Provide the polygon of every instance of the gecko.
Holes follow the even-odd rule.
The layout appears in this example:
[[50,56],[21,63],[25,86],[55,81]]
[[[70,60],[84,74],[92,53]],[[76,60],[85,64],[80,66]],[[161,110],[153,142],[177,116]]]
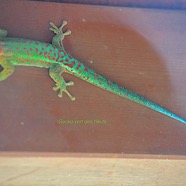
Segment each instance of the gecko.
[[74,102],[75,98],[67,89],[68,85],[69,86],[75,85],[73,81],[66,82],[62,76],[63,73],[68,73],[77,77],[93,85],[98,87],[134,102],[135,102],[165,115],[186,124],[186,119],[183,118],[159,105],[132,91],[124,87],[119,85],[103,76],[76,59],[66,52],[63,45],[63,41],[65,37],[71,34],[70,30],[63,32],[63,27],[67,25],[67,21],[63,20],[61,26],[58,28],[53,22],[49,22],[50,27],[49,30],[53,32],[55,35],[52,40],[52,44],[21,38],[7,37],[7,31],[4,29],[0,29],[0,82],[8,78],[14,72],[15,66],[31,66],[45,68],[49,68],[49,75],[53,80],[55,82],[55,86],[53,88],[54,91],[58,91],[58,96],[62,98],[63,92],[67,94],[69,98]]

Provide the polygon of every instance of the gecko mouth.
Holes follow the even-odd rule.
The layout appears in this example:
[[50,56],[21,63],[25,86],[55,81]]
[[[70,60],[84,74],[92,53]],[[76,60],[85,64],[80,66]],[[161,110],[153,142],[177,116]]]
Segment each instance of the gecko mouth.
[[0,65],[0,72],[2,72],[4,68],[3,69],[2,65]]

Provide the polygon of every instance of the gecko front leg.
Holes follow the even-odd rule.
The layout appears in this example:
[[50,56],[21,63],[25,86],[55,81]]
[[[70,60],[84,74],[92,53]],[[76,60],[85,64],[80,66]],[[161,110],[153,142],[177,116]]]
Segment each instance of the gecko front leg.
[[49,23],[51,27],[48,29],[56,34],[55,36],[54,36],[52,41],[52,45],[56,47],[64,50],[63,44],[63,40],[66,35],[70,35],[72,33],[70,32],[72,31],[68,30],[64,32],[62,31],[64,30],[62,30],[65,25],[67,25],[67,21],[64,20],[62,23],[62,24],[58,29],[57,26],[52,22]]

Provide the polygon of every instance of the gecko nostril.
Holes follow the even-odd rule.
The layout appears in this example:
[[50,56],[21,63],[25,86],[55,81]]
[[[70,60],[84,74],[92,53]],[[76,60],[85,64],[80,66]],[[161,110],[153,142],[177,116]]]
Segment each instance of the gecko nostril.
[[2,72],[4,68],[2,67],[4,66],[0,65],[0,72]]

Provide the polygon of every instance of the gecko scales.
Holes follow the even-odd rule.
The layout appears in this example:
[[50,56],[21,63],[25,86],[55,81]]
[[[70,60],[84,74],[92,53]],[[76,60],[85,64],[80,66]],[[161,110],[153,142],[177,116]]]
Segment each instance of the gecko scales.
[[14,71],[14,66],[33,66],[38,67],[49,68],[49,73],[50,77],[54,80],[55,84],[53,88],[54,91],[59,91],[58,96],[62,98],[62,93],[65,92],[69,96],[71,100],[75,100],[75,97],[71,95],[69,91],[67,90],[67,86],[71,86],[75,84],[71,81],[66,83],[62,76],[63,71],[71,74],[89,83],[113,93],[127,99],[145,106],[149,108],[179,121],[186,124],[186,119],[182,118],[179,116],[158,105],[138,94],[118,85],[117,83],[111,81],[105,77],[97,73],[92,69],[88,67],[78,60],[74,58],[66,52],[63,46],[63,40],[65,36],[71,34],[70,30],[63,32],[63,28],[67,23],[67,21],[63,21],[61,26],[58,29],[53,22],[49,23],[51,27],[49,29],[56,34],[55,35],[52,40],[52,44],[20,38],[11,38],[7,37],[7,31],[3,29],[0,29],[0,64],[2,69],[0,72],[0,81],[4,80],[10,76]]

